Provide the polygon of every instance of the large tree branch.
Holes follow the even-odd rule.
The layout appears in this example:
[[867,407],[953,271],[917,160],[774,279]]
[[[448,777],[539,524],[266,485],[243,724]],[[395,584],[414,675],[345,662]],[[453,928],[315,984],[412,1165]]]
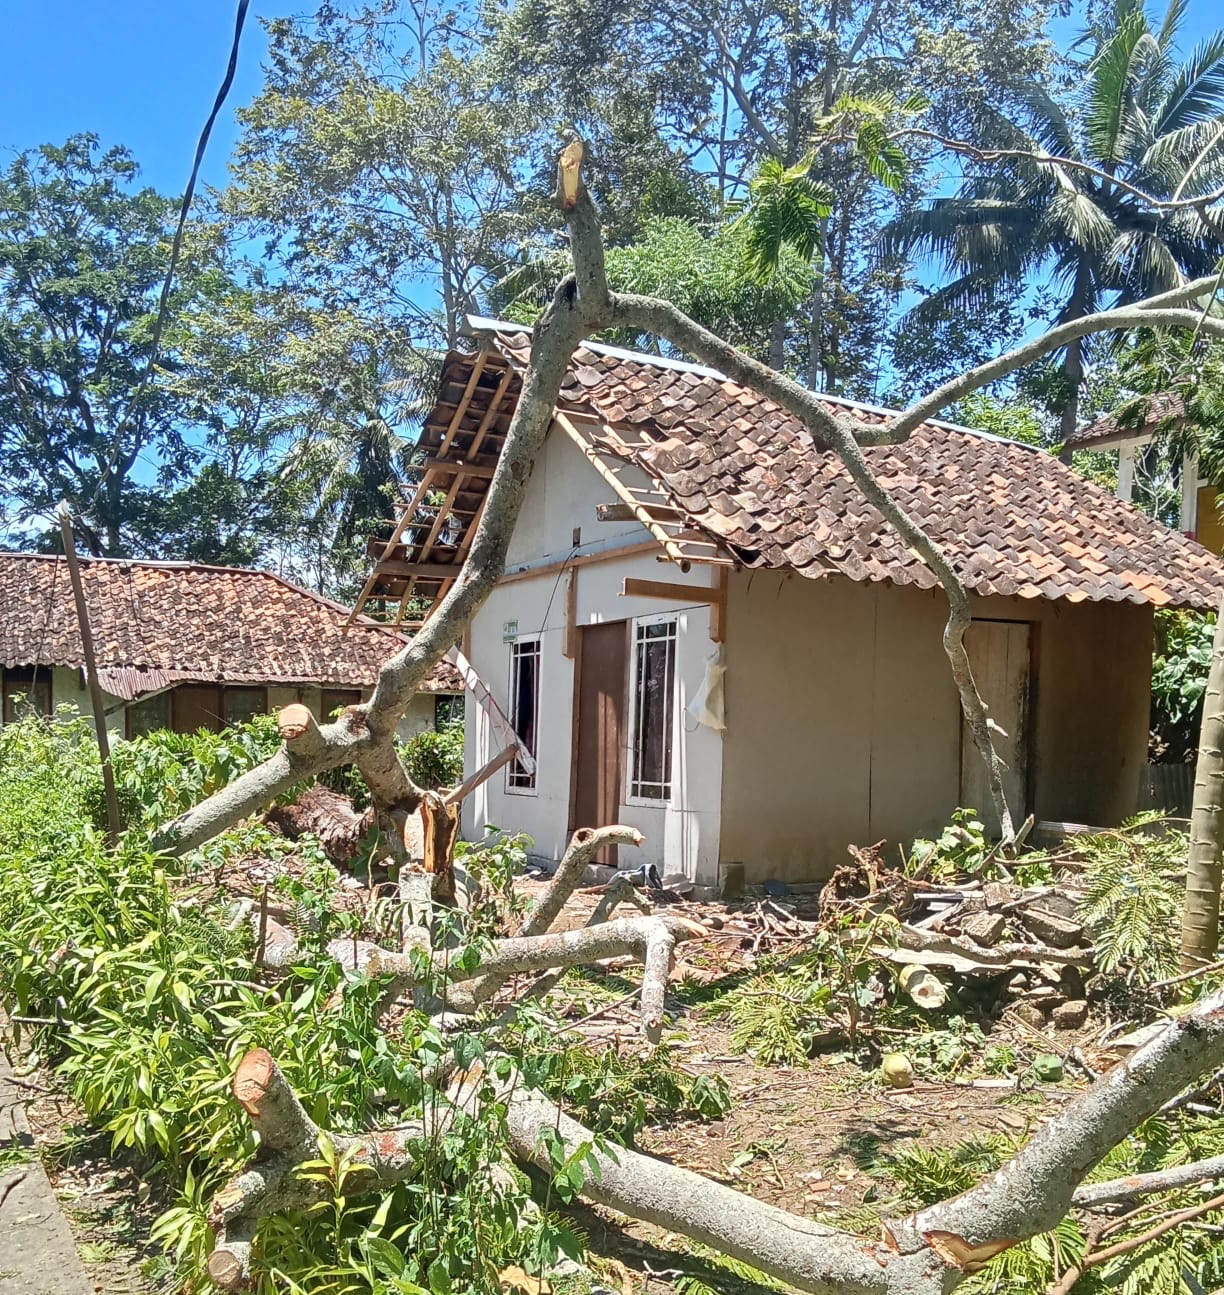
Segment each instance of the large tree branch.
[[[557,1161],[550,1145],[558,1138],[567,1158],[582,1156],[579,1191],[588,1198],[716,1248],[814,1295],[945,1295],[991,1258],[1027,1238],[1054,1227],[1074,1205],[1099,1203],[1079,1182],[1103,1156],[1179,1090],[1224,1062],[1224,993],[1206,1000],[1063,1109],[1015,1157],[968,1191],[903,1219],[886,1221],[883,1242],[857,1238],[762,1202],[684,1169],[630,1150],[601,1148],[594,1134],[540,1094],[520,1089],[514,1076],[490,1096],[505,1109],[510,1148],[517,1157],[551,1173]],[[316,1155],[321,1135],[267,1053],[259,1049],[243,1058],[233,1088],[262,1136],[257,1160],[215,1197],[210,1217],[220,1239],[209,1268],[215,1280],[231,1288],[249,1276],[251,1223],[269,1212],[311,1203],[319,1186],[292,1174],[293,1164]],[[482,1076],[461,1074],[442,1105],[404,1128],[332,1139],[338,1150],[363,1170],[351,1189],[360,1193],[388,1187],[414,1172],[414,1148],[475,1100]]]
[[181,852],[199,845],[263,806],[294,783],[340,764],[357,763],[366,775],[381,819],[399,823],[420,804],[420,790],[410,781],[391,745],[395,729],[407,706],[434,667],[459,638],[504,571],[506,554],[534,463],[543,444],[570,359],[584,338],[608,325],[608,300],[597,218],[588,193],[580,186],[573,204],[564,208],[576,261],[584,270],[562,282],[533,332],[530,362],[469,556],[458,579],[418,635],[383,667],[369,703],[351,708],[339,722],[319,728],[307,754],[294,755],[289,743],[269,760],[166,826],[159,837],[161,847]]
[[1074,340],[1098,333],[1148,327],[1197,328],[1201,323],[1203,331],[1217,338],[1224,338],[1224,321],[1193,310],[1176,308],[1176,304],[1214,292],[1219,279],[1214,275],[1187,284],[1146,301],[1071,320],[943,384],[888,423],[876,425],[856,424],[855,436],[861,445],[901,444],[923,422],[938,415],[944,408],[974,391],[994,383]]
[[880,485],[855,438],[862,426],[835,418],[816,395],[755,360],[694,322],[671,303],[643,297],[613,294],[613,312],[618,324],[657,334],[777,402],[798,418],[818,445],[837,454],[855,484],[912,549],[918,552],[943,586],[951,609],[942,638],[961,706],[987,770],[992,799],[1004,842],[1012,841],[1014,829],[1003,786],[1004,767],[993,744],[987,712],[976,685],[963,640],[972,618],[968,595],[954,569],[929,535]]

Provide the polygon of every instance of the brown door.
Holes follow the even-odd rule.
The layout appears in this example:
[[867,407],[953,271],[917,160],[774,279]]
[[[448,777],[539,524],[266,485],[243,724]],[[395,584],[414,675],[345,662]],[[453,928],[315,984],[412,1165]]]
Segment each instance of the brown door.
[[[628,623],[621,621],[581,628],[579,649],[571,824],[571,831],[580,827],[600,827],[618,822],[623,774],[622,761],[625,739],[628,644]],[[612,866],[618,865],[615,846],[602,851],[595,861]]]
[[223,726],[220,688],[204,686],[180,686],[173,693],[174,727],[178,733],[193,733],[200,729],[218,732]]

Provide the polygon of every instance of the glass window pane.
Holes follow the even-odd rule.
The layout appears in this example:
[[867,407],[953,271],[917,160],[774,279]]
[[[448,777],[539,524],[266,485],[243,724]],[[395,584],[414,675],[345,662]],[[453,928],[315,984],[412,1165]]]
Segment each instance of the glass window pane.
[[167,691],[134,701],[127,709],[126,728],[128,738],[141,736],[155,731],[169,729],[171,724],[170,708],[171,704],[171,694]]
[[225,722],[230,725],[247,723],[256,716],[266,712],[266,690],[261,688],[226,688],[223,699],[224,703]]
[[637,627],[635,639],[634,738],[630,795],[641,799],[665,800],[670,798],[675,676],[675,622],[659,622]]
[[[511,675],[510,686],[511,722],[517,735],[533,758],[537,756],[537,737],[539,700],[540,646],[539,641],[514,643],[511,648]],[[535,774],[527,772],[516,759],[509,767],[508,787],[533,789],[536,784]]]

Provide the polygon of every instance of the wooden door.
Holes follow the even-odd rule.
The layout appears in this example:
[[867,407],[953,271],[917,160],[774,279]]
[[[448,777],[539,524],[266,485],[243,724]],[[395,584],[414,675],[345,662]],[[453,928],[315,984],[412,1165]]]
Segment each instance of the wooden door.
[[[607,826],[619,821],[626,725],[628,622],[620,621],[581,628],[579,644],[570,828]],[[596,857],[596,862],[617,866],[617,849],[611,846]]]
[[[965,643],[978,689],[991,719],[1005,732],[993,731],[995,747],[1004,765],[1003,786],[1014,825],[1017,829],[1027,814],[1030,735],[1029,708],[1032,625],[1022,622],[974,621],[965,635]],[[998,836],[1000,828],[992,803],[985,765],[962,716],[960,793],[959,804],[978,810],[990,834]]]
[[181,733],[193,733],[200,729],[218,732],[223,726],[223,720],[220,688],[213,686],[180,686],[173,693],[174,730]]

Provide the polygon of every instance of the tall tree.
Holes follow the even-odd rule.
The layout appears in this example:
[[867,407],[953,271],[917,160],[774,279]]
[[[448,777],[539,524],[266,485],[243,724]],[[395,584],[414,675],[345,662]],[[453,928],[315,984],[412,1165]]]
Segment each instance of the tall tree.
[[[906,214],[886,229],[883,244],[888,252],[933,253],[953,277],[912,311],[910,321],[921,324],[952,313],[970,314],[996,301],[1000,293],[1036,288],[1038,308],[1056,323],[1083,318],[1108,304],[1135,301],[1211,269],[1224,244],[1187,200],[1209,193],[1224,179],[1224,32],[1217,33],[1179,63],[1175,56],[1185,0],[1173,0],[1160,26],[1153,25],[1139,0],[1115,0],[1105,25],[1091,32],[1091,50],[1065,103],[1053,97],[1042,82],[1031,81],[1021,90],[1025,111],[999,128],[1016,152],[1004,161],[969,162],[969,175],[955,196],[935,200]],[[1075,338],[1063,350],[1059,364],[1061,383],[1053,398],[1063,441],[1076,427],[1089,341]]]
[[[625,85],[650,98],[657,133],[726,202],[743,195],[767,158],[789,169],[808,158],[812,180],[838,193],[836,208],[823,218],[813,254],[813,285],[803,301],[776,325],[771,360],[800,370],[809,386],[874,393],[888,321],[899,286],[896,270],[869,255],[878,231],[896,210],[855,151],[832,143],[820,125],[844,92],[890,93],[901,101],[917,91],[926,96],[935,129],[980,136],[987,109],[1006,99],[1008,84],[1047,65],[1042,23],[1053,7],[1042,0],[989,0],[971,7],[941,5],[924,0],[830,0],[811,8],[780,0],[655,5],[588,0],[577,6],[557,0],[518,0],[497,19],[495,57],[501,59],[506,93],[528,98],[538,112],[561,112],[595,142],[591,186],[607,209],[600,173],[606,106]],[[900,200],[912,204],[922,188],[925,156],[916,156],[912,184]]]
[[[159,484],[185,475],[195,455],[184,434],[189,417],[186,398],[159,383],[141,384],[167,261],[174,203],[149,189],[136,189],[137,165],[121,147],[102,151],[96,137],[81,134],[60,147],[46,146],[20,154],[0,179],[0,452],[4,456],[10,520],[21,534],[50,517],[61,498],[69,501],[91,553],[114,556],[128,551],[133,526],[140,526],[159,496]],[[218,271],[216,256],[202,244],[184,259],[169,306],[175,312],[191,302]]]

